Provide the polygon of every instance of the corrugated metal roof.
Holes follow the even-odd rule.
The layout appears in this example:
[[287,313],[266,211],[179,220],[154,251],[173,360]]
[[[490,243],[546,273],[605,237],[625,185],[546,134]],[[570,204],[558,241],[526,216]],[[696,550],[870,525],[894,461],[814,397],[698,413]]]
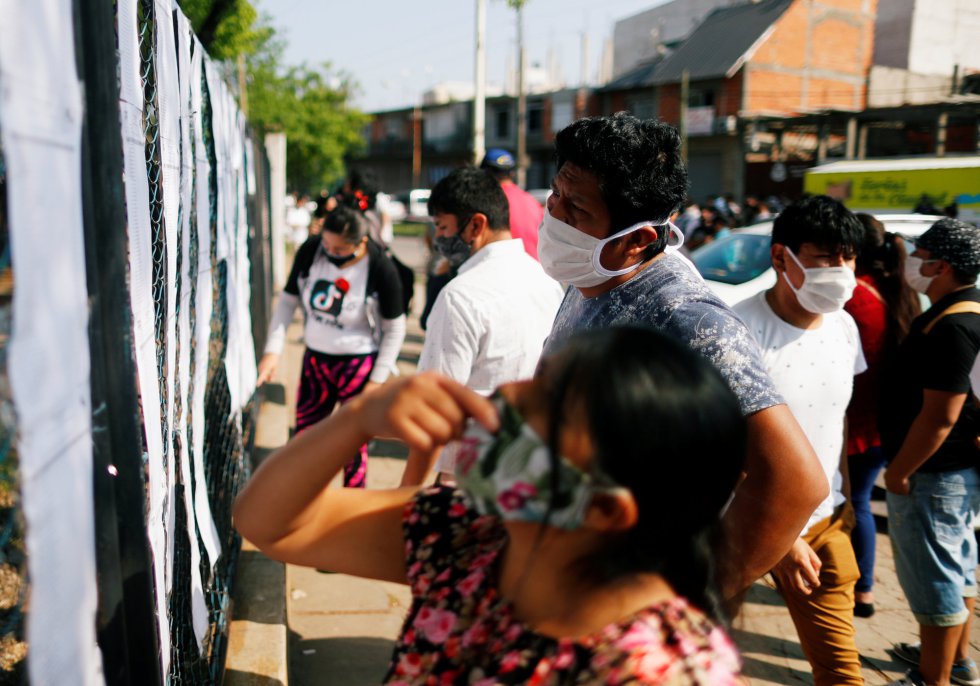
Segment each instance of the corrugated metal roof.
[[790,6],[794,0],[763,0],[724,8],[720,8],[711,13],[677,49],[659,65],[648,84],[655,85],[680,82],[683,70],[687,70],[691,81],[724,77],[766,33]]
[[619,90],[638,88],[651,85],[657,68],[663,61],[664,57],[657,57],[653,59],[640,64],[603,86],[600,90],[604,91]]

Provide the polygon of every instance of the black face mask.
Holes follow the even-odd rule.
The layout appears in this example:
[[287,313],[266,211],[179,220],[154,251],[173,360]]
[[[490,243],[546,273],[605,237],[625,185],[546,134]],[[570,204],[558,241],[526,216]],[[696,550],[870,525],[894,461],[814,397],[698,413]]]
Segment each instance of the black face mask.
[[433,244],[433,248],[435,252],[446,259],[453,268],[457,268],[470,257],[471,247],[458,234],[447,237],[435,237]]
[[324,250],[324,253],[327,259],[334,265],[339,268],[346,264],[356,257],[354,253],[347,255],[340,256],[332,254]]

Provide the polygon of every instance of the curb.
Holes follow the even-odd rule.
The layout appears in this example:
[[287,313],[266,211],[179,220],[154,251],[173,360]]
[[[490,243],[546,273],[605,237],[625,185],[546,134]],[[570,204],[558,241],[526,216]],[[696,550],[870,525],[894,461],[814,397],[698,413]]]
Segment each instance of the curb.
[[[270,559],[257,550],[251,543],[243,539],[241,544],[232,599],[233,614],[230,624],[223,686],[286,686],[288,682],[288,629],[286,599],[286,570],[284,564]],[[285,389],[279,384],[266,384],[261,395],[262,401],[256,421],[256,431],[251,464],[253,471],[265,456],[288,440],[289,416],[285,401]]]

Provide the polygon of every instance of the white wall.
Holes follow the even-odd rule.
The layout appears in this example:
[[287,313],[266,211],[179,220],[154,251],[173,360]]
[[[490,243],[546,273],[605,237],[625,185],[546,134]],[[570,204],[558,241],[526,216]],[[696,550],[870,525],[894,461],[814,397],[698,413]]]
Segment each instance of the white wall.
[[[917,0],[914,8],[907,68],[913,73],[951,75],[954,65],[959,65],[961,75],[965,68],[980,69],[980,0]],[[880,8],[896,0],[878,3]]]

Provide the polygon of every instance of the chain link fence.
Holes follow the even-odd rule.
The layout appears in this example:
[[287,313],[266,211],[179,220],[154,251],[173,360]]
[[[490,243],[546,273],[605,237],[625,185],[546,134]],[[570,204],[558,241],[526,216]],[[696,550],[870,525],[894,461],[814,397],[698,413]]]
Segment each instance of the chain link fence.
[[[152,234],[153,296],[157,369],[160,394],[164,456],[164,467],[177,477],[173,493],[176,530],[173,534],[173,583],[167,602],[171,640],[170,668],[165,681],[170,684],[211,684],[220,682],[226,648],[231,590],[240,541],[230,522],[232,502],[248,476],[247,456],[252,446],[255,400],[249,401],[241,412],[233,408],[226,367],[229,333],[228,262],[218,256],[218,155],[215,144],[211,98],[206,79],[202,71],[202,129],[204,150],[209,160],[208,199],[209,254],[199,254],[197,203],[192,195],[189,222],[178,221],[175,256],[168,255],[164,210],[160,134],[161,130],[156,49],[159,44],[155,31],[172,30],[171,17],[155,17],[154,0],[140,0],[137,17],[145,111],[146,168],[150,194],[150,226]],[[200,476],[178,464],[187,454],[180,441],[194,442],[193,407],[182,403],[182,398],[193,398],[198,334],[200,327],[209,329],[203,447],[205,473]],[[198,555],[192,555],[189,538],[175,533],[187,531],[192,513],[185,506],[184,491],[194,492],[197,479],[205,478],[209,503],[223,551],[212,568],[202,541],[196,540]],[[210,623],[201,649],[193,631],[191,566],[198,558]],[[210,263],[213,307],[210,321],[199,317],[196,308],[198,279],[183,279],[181,274],[197,275],[202,261]],[[181,343],[190,344],[190,388],[181,389],[181,377],[169,365],[181,358]],[[266,206],[265,189],[259,186],[250,208]],[[253,254],[268,255],[269,245],[261,242],[249,248]],[[168,283],[168,259],[176,261],[175,284]],[[168,337],[167,316],[176,316],[176,335]],[[185,320],[181,318],[180,303],[192,304]],[[253,310],[253,316],[264,322],[267,314]],[[184,483],[182,474],[191,473],[191,483]],[[184,265],[184,243],[190,265]],[[257,217],[249,216],[249,224],[254,226]],[[257,236],[267,235],[267,231],[251,232]],[[190,299],[183,298],[185,289],[190,292]],[[189,326],[189,331],[181,332],[180,326]]]
[[[92,512],[71,512],[94,523],[98,605],[95,625],[100,655],[78,669],[87,676],[64,673],[52,680],[49,664],[38,673],[42,682],[168,685],[222,683],[239,540],[231,521],[232,502],[248,477],[258,399],[250,396],[257,332],[266,330],[271,299],[268,162],[262,146],[253,145],[225,85],[191,36],[182,16],[165,0],[71,0],[73,13],[51,14],[52,22],[70,23],[75,42],[78,79],[85,84],[80,167],[58,179],[63,185],[80,184],[85,255],[64,267],[87,282],[91,397],[91,434]],[[44,227],[20,221],[11,228],[8,176],[0,137],[0,686],[28,684],[31,653],[26,637],[32,614],[17,430],[7,353],[13,332],[14,273],[11,258],[11,235],[43,241]],[[152,326],[140,307],[136,284],[151,284]],[[123,100],[124,84],[136,84],[137,71],[143,104]],[[56,634],[35,645],[35,654],[60,642]],[[80,572],[69,565],[55,571],[60,582]],[[149,248],[149,263],[142,261],[135,235]],[[173,101],[174,78],[184,87],[179,105]],[[52,268],[47,264],[24,264],[22,273]],[[149,203],[140,196],[144,161]],[[34,570],[36,588],[52,574]],[[33,619],[53,617],[35,604]],[[158,410],[161,421],[147,425],[144,419]],[[200,87],[201,106],[190,107]],[[163,514],[156,499],[165,490]],[[32,531],[32,546],[42,527]],[[31,453],[23,447],[25,466]]]

